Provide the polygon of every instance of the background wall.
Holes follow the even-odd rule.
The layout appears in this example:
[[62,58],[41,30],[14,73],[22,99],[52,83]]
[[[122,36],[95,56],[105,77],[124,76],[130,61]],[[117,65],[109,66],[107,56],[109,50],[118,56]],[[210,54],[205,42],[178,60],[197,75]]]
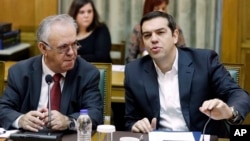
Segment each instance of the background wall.
[[36,37],[35,33],[38,26],[42,19],[50,15],[54,15],[58,13],[58,0],[6,0],[0,0],[0,22],[8,22],[12,23],[12,29],[20,29],[21,31],[21,41],[24,42],[30,43],[31,47],[29,48],[30,50],[30,55],[32,56],[40,53],[37,47]]

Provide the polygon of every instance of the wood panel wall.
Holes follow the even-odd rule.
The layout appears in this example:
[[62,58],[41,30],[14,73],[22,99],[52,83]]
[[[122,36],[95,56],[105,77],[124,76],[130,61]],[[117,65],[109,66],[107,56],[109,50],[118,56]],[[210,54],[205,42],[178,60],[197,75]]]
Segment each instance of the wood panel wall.
[[[221,58],[222,62],[229,63],[239,63],[244,65],[244,83],[243,88],[250,93],[250,74],[248,73],[250,70],[250,20],[249,16],[250,12],[250,1],[248,0],[224,0],[223,3],[222,24],[222,35],[221,54]],[[245,123],[250,124],[250,114],[246,119]]]
[[35,35],[36,29],[43,18],[48,17],[46,16],[57,14],[58,10],[58,0],[1,0],[0,9],[1,9],[0,16],[0,22],[11,22],[12,24],[12,29],[20,29],[21,31],[21,39],[23,42],[27,42],[31,43],[32,47],[30,49],[31,55],[35,55],[39,53],[36,44],[36,39]]
[[227,1],[223,1],[223,5],[222,26],[222,35],[221,54],[221,58],[222,62],[229,63],[237,63],[244,64],[244,70],[245,74],[244,83],[243,87],[249,92],[250,92],[250,84],[249,86],[250,79],[250,75],[247,73],[250,68],[250,63],[248,60],[250,56],[249,57],[250,47],[250,18],[247,17],[250,13],[249,5],[250,7],[250,1],[246,0],[234,1],[236,0],[225,0]]

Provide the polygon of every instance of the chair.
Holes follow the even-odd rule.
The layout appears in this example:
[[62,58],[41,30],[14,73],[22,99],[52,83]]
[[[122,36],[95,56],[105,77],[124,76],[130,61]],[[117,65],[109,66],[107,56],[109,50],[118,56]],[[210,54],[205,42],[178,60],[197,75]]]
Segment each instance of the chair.
[[111,49],[110,54],[112,61],[113,64],[118,64],[123,65],[125,62],[125,44],[123,43],[119,44],[112,44],[112,45]]
[[110,63],[91,63],[94,65],[99,69],[100,73],[100,81],[99,86],[101,94],[102,94],[104,107],[104,123],[106,124],[110,124],[111,112],[111,92],[112,84],[111,86],[112,70],[112,64]]
[[[1,73],[0,76],[0,93],[1,91],[0,96],[1,96],[5,88],[5,87],[7,84],[8,69],[18,61],[0,61],[0,70],[1,68],[0,73]],[[2,77],[3,75],[3,79]]]
[[4,61],[0,61],[0,97],[2,95],[5,85],[5,79],[4,81],[5,75],[5,65]]
[[230,74],[237,83],[242,87],[244,87],[244,79],[243,81],[244,76],[243,69],[243,64],[229,63],[223,63],[225,67],[229,72]]

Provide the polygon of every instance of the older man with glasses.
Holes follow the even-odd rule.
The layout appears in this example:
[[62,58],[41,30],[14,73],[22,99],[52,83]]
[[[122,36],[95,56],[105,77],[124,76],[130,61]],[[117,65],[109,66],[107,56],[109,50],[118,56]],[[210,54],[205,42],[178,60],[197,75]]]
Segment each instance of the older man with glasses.
[[[80,109],[87,109],[92,121],[93,129],[103,122],[103,109],[102,98],[98,87],[99,85],[100,74],[97,68],[77,55],[77,51],[80,47],[77,41],[77,25],[73,19],[67,15],[63,14],[61,15],[49,16],[42,21],[37,31],[37,35],[38,47],[42,55],[35,56],[23,61],[19,61],[9,69],[8,80],[7,78],[8,83],[3,95],[0,99],[0,125],[6,129],[19,128],[31,131],[38,132],[49,126],[50,129],[57,131],[72,129],[71,126],[74,120],[78,118]],[[52,78],[53,75],[58,76],[58,81],[56,78]],[[51,111],[47,110],[51,107]]]

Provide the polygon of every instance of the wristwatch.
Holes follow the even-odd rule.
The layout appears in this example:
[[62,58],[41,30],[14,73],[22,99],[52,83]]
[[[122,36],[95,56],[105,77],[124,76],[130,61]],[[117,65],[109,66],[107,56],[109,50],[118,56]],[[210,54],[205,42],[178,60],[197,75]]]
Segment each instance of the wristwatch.
[[243,121],[242,120],[240,116],[238,111],[232,106],[233,107],[230,107],[232,111],[232,115],[233,115],[229,120],[228,118],[228,122],[231,124],[239,124]]
[[69,120],[68,129],[71,130],[76,130],[75,119],[70,117],[69,116]]

